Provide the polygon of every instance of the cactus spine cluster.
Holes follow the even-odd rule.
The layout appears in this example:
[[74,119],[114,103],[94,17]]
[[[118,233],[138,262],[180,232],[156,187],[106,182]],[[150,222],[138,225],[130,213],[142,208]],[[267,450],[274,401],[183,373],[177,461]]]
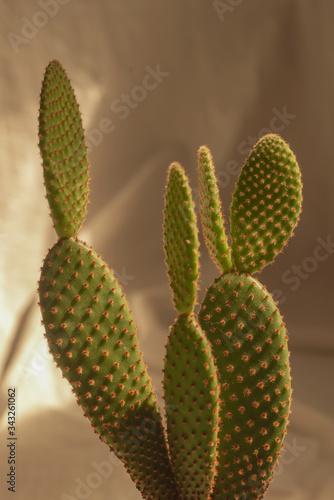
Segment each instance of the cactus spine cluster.
[[99,437],[121,459],[145,500],[262,499],[273,474],[287,427],[291,398],[289,360],[285,327],[278,309],[269,292],[252,275],[271,262],[287,242],[298,220],[301,207],[301,177],[295,157],[285,142],[274,134],[261,139],[250,154],[238,180],[231,208],[231,246],[226,235],[212,157],[206,146],[199,149],[199,179],[200,211],[205,243],[221,274],[207,291],[197,317],[194,310],[196,304],[199,272],[198,229],[189,182],[182,166],[175,162],[169,168],[164,211],[164,246],[170,286],[177,316],[168,336],[163,380],[167,434],[164,429],[154,390],[139,348],[135,323],[125,296],[109,267],[94,250],[77,237],[85,217],[89,190],[89,166],[80,112],[70,81],[59,62],[53,60],[46,68],[41,92],[39,122],[39,135],[46,193],[58,239],[45,258],[39,283],[39,301],[49,349],[57,365],[71,385],[77,401]]

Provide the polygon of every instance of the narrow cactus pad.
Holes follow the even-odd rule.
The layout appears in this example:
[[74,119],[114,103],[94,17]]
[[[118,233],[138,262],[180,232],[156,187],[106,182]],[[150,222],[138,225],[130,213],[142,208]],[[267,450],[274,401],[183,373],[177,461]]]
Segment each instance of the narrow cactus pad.
[[88,182],[89,178],[87,152],[80,112],[72,86],[64,70],[58,61],[53,61],[47,66],[44,76],[40,98],[39,129],[39,145],[43,163],[44,179],[47,196],[55,229],[59,237],[63,238],[76,235],[81,226],[86,214],[86,207],[88,199]]
[[184,500],[209,498],[213,487],[216,468],[216,461],[219,407],[219,389],[215,367],[210,346],[194,315],[180,315],[171,329],[168,341],[164,372],[164,382],[168,437],[171,459],[181,496]]
[[90,247],[76,239],[70,238],[57,242],[47,255],[42,269],[39,287],[40,303],[47,338],[52,355],[72,387],[79,404],[90,421],[94,430],[124,463],[132,478],[146,499],[177,499],[160,416],[152,386],[139,350],[135,324],[124,295],[112,273],[101,259]]
[[173,296],[173,300],[175,307],[180,314],[185,313],[190,314],[193,310],[195,305],[197,290],[197,283],[199,271],[198,254],[198,233],[190,186],[187,178],[181,165],[174,163],[169,168],[165,201],[164,220],[164,245],[169,281]]
[[233,267],[230,250],[224,228],[224,224],[219,194],[212,157],[208,147],[202,146],[198,152],[199,188],[199,196],[201,219],[205,241],[211,257],[221,272],[230,271]]
[[208,290],[199,314],[199,320],[211,343],[219,374],[221,387],[221,424],[219,436],[219,470],[213,499],[237,500],[242,498],[260,499],[274,473],[274,467],[278,458],[286,430],[290,408],[291,394],[290,374],[286,332],[282,318],[271,296],[259,282],[249,275],[232,272],[218,278]]
[[270,134],[262,138],[255,146],[241,172],[234,195],[231,210],[231,229],[233,258],[237,269],[241,272],[255,273],[271,262],[282,249],[291,235],[298,220],[301,209],[302,195],[302,185],[300,171],[295,156],[283,139],[276,135]]

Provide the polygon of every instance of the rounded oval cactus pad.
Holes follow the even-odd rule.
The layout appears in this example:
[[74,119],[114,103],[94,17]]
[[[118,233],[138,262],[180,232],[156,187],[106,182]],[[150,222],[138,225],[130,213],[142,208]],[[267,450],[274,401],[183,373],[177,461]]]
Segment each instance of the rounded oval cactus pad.
[[237,498],[260,499],[272,478],[285,433],[290,409],[291,391],[289,357],[285,327],[281,316],[271,296],[259,282],[249,275],[230,272],[218,278],[208,290],[199,313],[199,321],[211,344],[218,370],[221,387],[221,423],[219,435],[219,467],[215,490],[212,498],[233,500]]
[[115,278],[104,262],[90,247],[76,239],[70,238],[56,242],[45,258],[39,285],[40,304],[48,343],[54,359],[71,385],[77,401],[90,421],[94,430],[122,461],[145,499],[177,499],[161,419],[152,385],[139,349],[135,325],[125,297]]
[[60,238],[74,236],[78,233],[86,214],[86,207],[88,200],[88,182],[89,178],[87,152],[79,107],[71,84],[63,68],[58,61],[51,61],[45,71],[40,97],[39,126],[39,145],[43,163],[44,181],[48,200],[55,229]]
[[301,209],[302,195],[302,186],[300,170],[294,154],[284,140],[277,135],[269,134],[260,139],[250,154],[239,176],[231,207],[231,231],[233,258],[238,271],[243,272],[255,273],[271,262],[282,249],[291,235],[298,220]]

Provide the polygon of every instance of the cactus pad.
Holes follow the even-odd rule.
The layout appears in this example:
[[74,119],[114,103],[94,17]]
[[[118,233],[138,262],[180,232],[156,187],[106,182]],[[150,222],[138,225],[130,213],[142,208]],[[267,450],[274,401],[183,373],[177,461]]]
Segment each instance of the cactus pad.
[[185,313],[191,313],[195,304],[197,289],[197,281],[199,272],[198,255],[198,233],[191,192],[187,178],[182,167],[178,163],[174,163],[169,167],[166,195],[165,199],[164,222],[164,246],[170,285],[173,295],[173,300],[175,307],[180,314]]
[[221,387],[221,418],[222,424],[219,435],[219,469],[215,490],[212,498],[233,500],[239,498],[260,499],[272,477],[286,430],[290,408],[291,395],[290,374],[286,333],[282,318],[271,296],[263,286],[250,275],[232,272],[219,277],[208,290],[199,313],[200,324],[208,336],[217,365]]
[[86,207],[88,199],[88,182],[89,178],[87,152],[79,107],[73,89],[65,72],[59,62],[53,60],[46,68],[42,85],[40,100],[39,127],[39,145],[43,163],[44,180],[48,200],[55,229],[59,237],[63,238],[76,235],[81,226],[86,214]]
[[40,303],[47,338],[52,355],[72,387],[78,402],[95,431],[123,462],[144,498],[151,499],[177,499],[160,416],[152,386],[139,350],[135,324],[124,295],[112,273],[101,259],[90,247],[74,238],[57,241],[47,255],[42,269],[39,289]]
[[171,329],[167,346],[164,374],[165,399],[166,407],[168,439],[172,464],[182,499],[209,499],[213,489],[216,466],[217,441],[219,410],[218,404],[219,398],[219,390],[216,371],[210,346],[194,315],[180,315]]
[[198,150],[199,191],[199,195],[201,218],[204,238],[211,257],[221,272],[230,271],[233,267],[230,250],[224,228],[224,224],[218,188],[211,153],[207,147],[203,146]]
[[231,207],[231,231],[233,258],[237,269],[241,272],[255,273],[271,262],[282,249],[291,235],[298,220],[301,207],[302,196],[301,192],[302,188],[301,176],[295,156],[286,143],[279,136],[271,134],[262,138],[255,146],[244,166],[238,180]]

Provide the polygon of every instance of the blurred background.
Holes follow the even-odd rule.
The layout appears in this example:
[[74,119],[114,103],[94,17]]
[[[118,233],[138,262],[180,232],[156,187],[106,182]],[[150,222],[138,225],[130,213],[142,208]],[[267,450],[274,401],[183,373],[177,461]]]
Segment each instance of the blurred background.
[[[47,62],[58,58],[71,78],[80,105],[90,150],[91,172],[91,195],[88,215],[80,237],[94,247],[113,268],[126,293],[136,319],[142,351],[157,390],[161,398],[161,371],[167,332],[176,315],[171,302],[162,249],[162,209],[167,166],[178,159],[186,169],[197,201],[196,151],[201,144],[209,145],[214,158],[226,218],[238,173],[256,139],[268,132],[280,133],[295,152],[303,173],[304,201],[301,221],[284,252],[258,276],[278,300],[288,328],[294,391],[293,410],[284,454],[266,498],[270,500],[330,500],[334,498],[334,342],[332,321],[334,261],[334,172],[332,166],[334,100],[333,93],[334,4],[329,0],[283,0],[279,2],[230,0],[208,1],[144,0],[84,2],[76,0],[1,1],[0,148],[0,358],[1,388],[0,497],[13,498],[6,487],[7,461],[7,390],[16,388],[17,408],[17,500],[57,500],[90,499],[135,500],[141,498],[122,467],[96,437],[76,405],[69,386],[47,352],[37,304],[37,283],[43,257],[56,240],[44,194],[41,164],[37,143],[37,123],[40,85]],[[218,273],[201,243],[201,275],[199,300]]]

